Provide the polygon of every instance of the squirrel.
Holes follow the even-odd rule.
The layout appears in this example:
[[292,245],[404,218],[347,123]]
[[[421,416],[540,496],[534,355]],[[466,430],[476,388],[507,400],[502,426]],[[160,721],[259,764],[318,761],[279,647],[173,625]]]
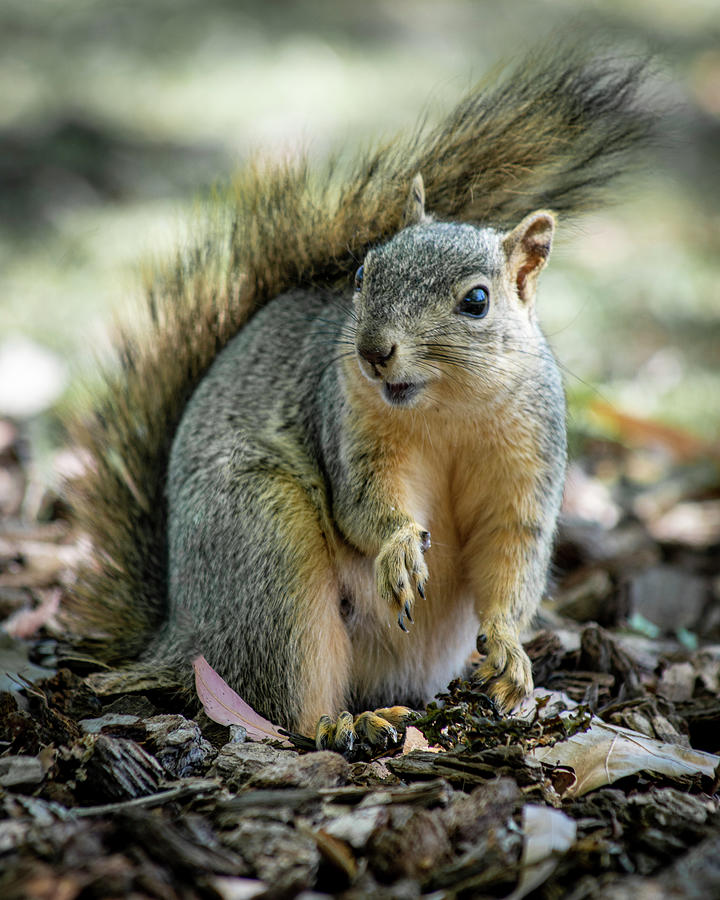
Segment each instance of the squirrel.
[[533,616],[545,591],[566,466],[565,400],[559,368],[539,326],[535,308],[536,282],[551,250],[556,218],[592,208],[652,126],[640,98],[647,63],[591,60],[575,53],[533,54],[502,80],[471,92],[436,128],[415,131],[364,154],[343,177],[334,162],[318,174],[306,161],[250,164],[217,201],[199,238],[148,279],[143,321],[119,334],[117,364],[108,367],[91,415],[77,418],[72,435],[91,462],[70,491],[74,516],[93,543],[93,557],[74,588],[86,638],[99,658],[123,668],[95,677],[106,692],[167,682],[190,689],[192,656],[202,653],[225,680],[259,712],[286,729],[315,736],[319,746],[347,749],[356,738],[375,742],[394,738],[411,714],[460,673],[476,642],[486,656],[478,675],[500,707],[508,711],[532,690],[531,665],[518,636]]

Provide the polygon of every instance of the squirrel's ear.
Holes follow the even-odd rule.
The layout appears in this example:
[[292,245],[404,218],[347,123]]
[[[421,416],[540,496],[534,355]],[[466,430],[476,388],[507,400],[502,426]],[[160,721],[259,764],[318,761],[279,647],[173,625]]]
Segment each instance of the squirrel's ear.
[[403,218],[402,227],[418,224],[423,224],[431,221],[431,217],[425,213],[425,195],[423,179],[419,172],[413,179],[404,212]]
[[510,275],[519,296],[524,302],[531,302],[534,297],[537,278],[549,257],[555,226],[555,218],[550,212],[540,211],[528,215],[510,232],[503,237],[503,245],[507,258]]

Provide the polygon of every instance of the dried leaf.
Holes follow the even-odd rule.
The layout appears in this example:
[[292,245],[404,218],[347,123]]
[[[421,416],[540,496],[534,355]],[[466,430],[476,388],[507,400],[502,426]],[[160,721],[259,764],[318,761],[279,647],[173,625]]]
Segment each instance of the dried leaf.
[[31,610],[19,610],[7,619],[2,626],[7,633],[16,638],[29,638],[44,625],[48,624],[58,611],[62,592],[58,589],[53,589],[39,606]]
[[270,738],[281,742],[286,746],[291,746],[290,742],[285,739],[277,727],[261,716],[234,691],[226,683],[207,662],[203,655],[193,661],[197,694],[209,718],[222,725],[241,725],[246,729],[248,737],[252,740],[262,740]]
[[692,700],[698,675],[695,667],[691,661],[685,661],[670,664],[664,669],[657,685],[657,692],[672,702]]
[[620,411],[610,404],[596,399],[589,408],[591,414],[616,432],[622,441],[641,447],[652,447],[659,446],[667,450],[676,461],[683,462],[705,457],[716,459],[720,456],[720,448],[715,444],[710,443],[682,429]]
[[614,528],[622,517],[622,511],[611,495],[609,488],[598,479],[588,476],[578,462],[574,462],[569,466],[564,490],[562,511],[564,516],[577,518],[598,523],[608,529]]
[[[376,805],[367,808],[358,807],[349,812],[340,815],[328,823],[323,830],[325,834],[343,841],[355,850],[363,850],[372,836],[381,827],[387,824],[388,814],[384,806]],[[373,800],[376,795],[370,794]]]
[[526,804],[523,808],[523,822],[524,840],[522,856],[522,874],[516,888],[505,900],[520,900],[546,881],[555,869],[559,859],[575,842],[577,831],[576,821],[564,813],[550,807],[531,804]]
[[36,785],[41,782],[44,776],[43,766],[39,759],[33,756],[18,755],[3,757],[0,761],[0,786],[5,787]]
[[577,829],[575,821],[564,813],[550,807],[527,803],[523,808],[523,829],[525,836],[522,859],[523,865],[533,865],[544,860],[552,854],[566,852],[574,842]]
[[632,774],[647,771],[677,777],[701,773],[711,778],[720,763],[720,757],[708,753],[654,740],[631,730],[614,726],[594,717],[590,728],[550,747],[537,747],[530,752],[531,758],[547,764],[570,766],[576,771],[577,782],[569,786],[567,796],[576,797]]
[[239,877],[226,877],[218,876],[211,879],[212,885],[223,900],[248,900],[265,895],[268,889],[268,885],[262,881],[254,879]]
[[358,875],[358,862],[347,843],[323,829],[307,831],[315,841],[320,852],[325,860],[336,869],[342,871],[351,883]]
[[657,518],[648,522],[648,530],[655,539],[664,543],[674,543],[702,549],[720,542],[720,500],[707,500],[699,502],[690,502],[680,503]]
[[405,755],[413,750],[425,750],[431,752],[440,752],[441,748],[436,745],[432,747],[420,730],[412,726],[407,726],[405,737],[401,751],[401,755]]

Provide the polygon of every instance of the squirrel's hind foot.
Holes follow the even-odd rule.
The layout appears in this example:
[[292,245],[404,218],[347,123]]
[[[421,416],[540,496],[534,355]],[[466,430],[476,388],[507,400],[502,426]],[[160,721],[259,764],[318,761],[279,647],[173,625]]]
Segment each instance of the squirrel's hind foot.
[[341,712],[334,722],[330,716],[322,716],[316,726],[315,742],[318,750],[329,749],[338,752],[351,759],[376,755],[392,746],[397,745],[403,740],[407,725],[419,715],[408,707],[396,706],[372,711],[366,711],[356,716],[347,711]]

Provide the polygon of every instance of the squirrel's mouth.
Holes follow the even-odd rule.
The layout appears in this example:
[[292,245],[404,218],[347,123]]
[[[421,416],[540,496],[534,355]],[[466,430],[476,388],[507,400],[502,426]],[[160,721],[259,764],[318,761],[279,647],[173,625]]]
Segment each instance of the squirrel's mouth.
[[401,406],[409,404],[417,395],[424,386],[424,382],[384,382],[382,388],[383,398],[391,405]]

